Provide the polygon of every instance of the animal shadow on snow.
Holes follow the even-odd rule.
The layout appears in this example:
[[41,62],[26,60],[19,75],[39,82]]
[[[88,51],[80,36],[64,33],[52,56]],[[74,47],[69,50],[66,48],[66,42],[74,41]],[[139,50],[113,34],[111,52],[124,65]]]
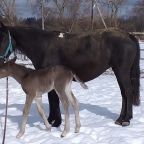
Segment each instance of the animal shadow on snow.
[[[80,103],[79,102],[80,112],[83,110],[86,110],[96,115],[103,116],[107,119],[110,119],[115,120],[118,116],[118,114],[112,112],[105,107],[103,107],[96,105]],[[9,120],[15,123],[18,123],[20,125],[22,118],[22,113],[24,105],[25,104],[9,104],[8,109],[8,116]],[[43,121],[41,117],[39,115],[37,111],[36,104],[34,103],[32,103],[28,119],[28,123],[26,123],[30,126],[34,126],[34,123],[38,122],[42,122],[43,124]],[[49,109],[49,105],[47,103],[43,103],[43,106],[46,114],[48,117]],[[0,110],[6,111],[5,110],[5,106],[4,104],[0,104]],[[72,108],[71,106],[69,110],[70,114],[73,114],[74,113]],[[61,113],[64,114],[64,112],[62,106],[60,107],[61,109]],[[4,112],[2,113],[0,113],[0,117],[4,117]],[[14,114],[16,113],[19,112],[19,114],[17,115]]]

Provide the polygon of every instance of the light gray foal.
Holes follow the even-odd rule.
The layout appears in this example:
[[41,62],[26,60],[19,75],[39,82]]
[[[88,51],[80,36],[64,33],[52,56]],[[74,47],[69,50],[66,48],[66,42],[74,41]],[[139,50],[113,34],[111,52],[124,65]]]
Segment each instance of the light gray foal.
[[71,85],[73,78],[78,82],[79,82],[82,87],[86,89],[87,89],[87,86],[74,74],[69,70],[61,66],[55,66],[53,67],[40,70],[35,70],[24,67],[15,63],[16,58],[7,62],[0,67],[0,78],[6,77],[9,76],[13,77],[15,79],[21,84],[22,88],[26,94],[26,99],[23,111],[23,115],[22,124],[21,124],[19,133],[17,134],[17,138],[19,138],[24,134],[30,108],[31,105],[33,100],[35,100],[39,114],[43,119],[46,127],[49,131],[51,129],[51,125],[48,122],[42,106],[42,94],[50,91],[54,89],[58,95],[64,108],[65,119],[65,123],[63,133],[62,131],[61,137],[64,137],[68,133],[70,129],[69,120],[69,113],[68,111],[69,103],[71,103],[74,110],[75,116],[75,121],[76,125],[75,130],[76,133],[79,132],[81,124],[80,125],[79,110],[78,102],[77,100],[73,94],[71,90]]

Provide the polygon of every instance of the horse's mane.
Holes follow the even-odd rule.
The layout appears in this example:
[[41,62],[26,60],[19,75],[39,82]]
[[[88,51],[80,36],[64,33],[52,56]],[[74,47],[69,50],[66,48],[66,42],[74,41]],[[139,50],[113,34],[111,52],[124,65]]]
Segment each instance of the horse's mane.
[[27,33],[31,32],[29,33],[33,33],[45,35],[45,34],[48,35],[54,35],[54,36],[59,34],[60,32],[61,31],[47,30],[43,30],[39,28],[29,27],[14,26],[12,26],[14,27],[10,26],[6,28],[9,30],[18,31],[26,32]]

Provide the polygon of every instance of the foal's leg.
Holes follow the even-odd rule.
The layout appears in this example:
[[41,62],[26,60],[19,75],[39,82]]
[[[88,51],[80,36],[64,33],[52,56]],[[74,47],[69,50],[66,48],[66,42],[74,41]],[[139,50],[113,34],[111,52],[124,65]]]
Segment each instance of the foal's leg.
[[60,126],[60,125],[62,121],[60,109],[59,104],[59,100],[58,96],[54,90],[52,90],[52,91],[48,93],[49,105],[50,113],[48,119],[49,123],[53,125],[52,126],[56,127]]
[[61,135],[61,137],[65,137],[66,135],[70,130],[69,115],[68,109],[69,105],[69,102],[66,94],[64,89],[62,88],[58,89],[60,88],[56,88],[56,90],[58,94],[64,109],[65,120],[64,129]]
[[66,92],[69,100],[73,108],[75,115],[75,121],[76,125],[75,129],[75,133],[78,133],[80,129],[81,126],[79,114],[79,106],[78,102],[76,98],[72,92],[70,88],[66,91]]
[[[61,137],[65,137],[66,135],[70,130],[70,125],[69,118],[69,114],[68,110],[69,104],[68,99],[63,99],[62,97],[61,101],[64,109],[65,119],[64,129],[61,135]],[[63,96],[66,97],[65,93],[63,93]]]
[[25,133],[25,128],[28,118],[28,116],[30,109],[33,99],[33,96],[28,95],[27,94],[26,99],[23,111],[23,115],[22,122],[20,128],[20,130],[16,137],[19,138]]
[[51,130],[51,126],[47,120],[44,110],[42,104],[42,96],[38,96],[40,97],[37,97],[34,99],[36,103],[38,111],[40,115],[44,121],[45,125],[48,130]]

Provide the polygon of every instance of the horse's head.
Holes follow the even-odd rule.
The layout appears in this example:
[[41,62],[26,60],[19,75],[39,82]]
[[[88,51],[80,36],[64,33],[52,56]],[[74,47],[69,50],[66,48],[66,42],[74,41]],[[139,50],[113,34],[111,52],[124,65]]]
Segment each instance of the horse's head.
[[12,45],[10,33],[7,28],[6,28],[2,22],[0,22],[0,66],[3,62],[4,64],[5,59],[9,57],[9,56],[12,52]]
[[11,73],[12,65],[15,64],[16,58],[16,57],[12,59],[2,64],[1,63],[0,70],[0,78],[3,78],[11,75]]

